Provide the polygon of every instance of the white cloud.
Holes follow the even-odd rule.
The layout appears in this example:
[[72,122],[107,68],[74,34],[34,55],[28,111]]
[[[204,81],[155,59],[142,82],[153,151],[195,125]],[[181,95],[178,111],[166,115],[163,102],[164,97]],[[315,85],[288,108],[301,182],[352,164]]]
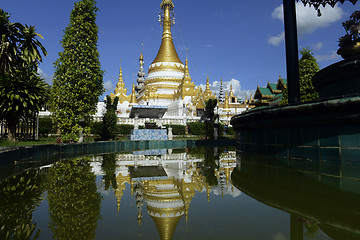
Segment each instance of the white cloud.
[[52,85],[52,76],[50,76],[46,73],[40,68],[38,68],[38,71],[37,71],[41,78],[43,78],[45,81],[47,83],[51,85]]
[[[301,2],[297,2],[296,5],[297,22],[298,32],[299,38],[305,34],[310,34],[320,28],[324,28],[328,27],[332,23],[338,21],[344,15],[344,11],[339,7],[337,5],[333,8],[325,7],[327,8],[321,7],[320,8],[322,14],[320,18],[317,15],[317,11],[312,8],[307,6],[305,7]],[[284,22],[283,9],[283,4],[274,9],[271,15],[273,19],[277,19]],[[275,36],[271,36],[268,41],[269,44],[276,45],[273,43],[277,43],[277,45],[284,39],[284,35],[282,33]]]
[[318,42],[318,43],[313,45],[313,48],[316,50],[321,50],[324,44],[322,43],[324,42]]
[[314,56],[317,60],[318,62],[330,60],[334,60],[342,58],[335,52],[337,51],[334,51],[329,54],[320,55],[316,55]]
[[268,43],[275,46],[279,45],[284,39],[285,33],[284,32],[280,33],[280,34],[276,36],[272,36],[268,39]]
[[236,188],[235,187],[233,188],[232,189],[231,184],[222,188],[220,184],[219,185],[212,187],[211,191],[216,195],[218,196],[223,194],[225,195],[229,195],[235,198],[236,197],[240,196],[242,192]]
[[209,48],[213,48],[213,45],[211,44],[205,44],[204,47]]
[[[225,96],[225,92],[230,92],[230,86],[232,86],[232,89],[235,96],[239,98],[244,99],[247,97],[249,99],[251,94],[254,95],[255,91],[256,90],[251,90],[241,89],[241,86],[240,81],[233,78],[229,81],[223,81],[223,91]],[[210,89],[214,95],[215,93],[217,97],[218,96],[221,82],[219,81],[215,81],[211,84],[210,82]],[[201,84],[198,86],[202,88],[202,90],[205,90],[206,86],[207,85]]]
[[109,81],[104,82],[104,85],[105,91],[112,91],[114,87],[114,86],[111,80],[107,80]]

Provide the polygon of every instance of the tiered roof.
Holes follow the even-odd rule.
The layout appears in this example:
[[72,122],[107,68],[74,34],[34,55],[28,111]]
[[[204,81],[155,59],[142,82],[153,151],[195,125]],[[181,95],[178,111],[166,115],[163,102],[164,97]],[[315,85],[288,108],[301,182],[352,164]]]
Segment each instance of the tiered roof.
[[279,78],[277,82],[278,83],[270,83],[269,81],[266,88],[257,86],[257,89],[255,93],[254,98],[258,100],[254,103],[257,107],[260,106],[266,106],[270,104],[271,103],[276,105],[282,98],[282,94],[285,89],[286,89],[287,85],[287,80],[280,77]]

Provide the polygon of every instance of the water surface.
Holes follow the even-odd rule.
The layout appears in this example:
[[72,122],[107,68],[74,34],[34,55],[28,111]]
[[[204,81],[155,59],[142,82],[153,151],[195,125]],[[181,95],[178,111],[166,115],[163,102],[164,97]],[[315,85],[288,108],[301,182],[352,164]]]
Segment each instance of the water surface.
[[193,147],[177,149],[160,149],[95,155],[62,160],[42,167],[25,171],[0,182],[0,225],[4,226],[0,233],[1,240],[7,230],[11,233],[32,229],[34,234],[40,230],[39,239],[231,239],[272,239],[276,240],[295,239],[359,239],[360,201],[359,179],[355,177],[325,175],[316,171],[305,171],[292,168],[283,161],[240,153],[231,147]]

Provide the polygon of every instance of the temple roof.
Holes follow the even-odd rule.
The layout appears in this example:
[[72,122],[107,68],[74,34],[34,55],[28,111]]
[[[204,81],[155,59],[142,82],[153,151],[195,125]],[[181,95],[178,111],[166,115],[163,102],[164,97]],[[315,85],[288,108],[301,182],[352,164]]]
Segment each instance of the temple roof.
[[261,99],[264,98],[270,98],[274,95],[269,88],[257,87],[257,89],[255,93],[255,96],[253,97]]

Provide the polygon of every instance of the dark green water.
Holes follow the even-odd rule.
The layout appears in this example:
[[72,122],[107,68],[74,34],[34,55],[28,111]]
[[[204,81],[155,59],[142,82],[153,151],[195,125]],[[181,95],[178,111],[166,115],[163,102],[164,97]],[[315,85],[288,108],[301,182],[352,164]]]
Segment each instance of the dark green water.
[[[5,233],[25,233],[33,228],[33,235],[40,229],[39,239],[268,239],[272,240],[317,239],[360,239],[360,181],[355,174],[339,176],[321,172],[318,168],[300,169],[294,170],[289,159],[279,159],[236,153],[235,148],[193,147],[191,148],[167,149],[96,155],[64,160],[35,169],[24,171],[4,180],[0,184],[0,239],[5,239]],[[341,171],[342,166],[333,166]],[[353,166],[355,172],[359,172],[357,167]]]

